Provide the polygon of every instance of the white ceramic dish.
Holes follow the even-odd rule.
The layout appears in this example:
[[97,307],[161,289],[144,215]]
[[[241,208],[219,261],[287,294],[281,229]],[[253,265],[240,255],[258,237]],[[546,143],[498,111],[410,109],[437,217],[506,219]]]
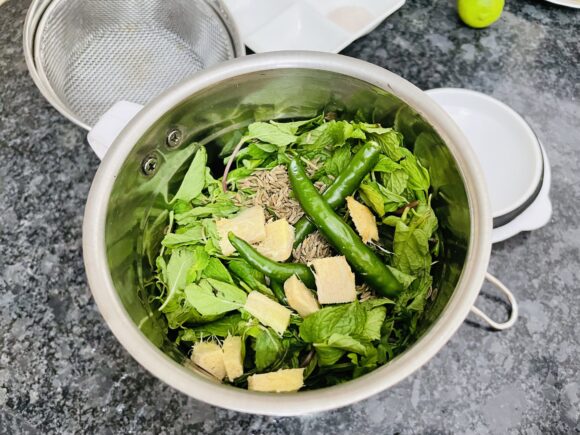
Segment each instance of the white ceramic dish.
[[519,233],[536,229],[544,225],[549,221],[552,209],[549,194],[551,178],[549,165],[546,154],[533,131],[524,119],[512,109],[500,101],[481,93],[464,89],[442,88],[426,92],[447,111],[467,137],[475,152],[482,166],[490,195],[495,226],[492,238],[493,242],[502,241]]
[[285,50],[307,50],[337,53],[353,41],[371,31],[387,17],[403,5],[406,0],[361,0],[357,1],[339,0],[224,0],[235,20],[245,44],[257,53]]
[[573,8],[580,9],[580,0],[547,0],[548,2],[562,6]]

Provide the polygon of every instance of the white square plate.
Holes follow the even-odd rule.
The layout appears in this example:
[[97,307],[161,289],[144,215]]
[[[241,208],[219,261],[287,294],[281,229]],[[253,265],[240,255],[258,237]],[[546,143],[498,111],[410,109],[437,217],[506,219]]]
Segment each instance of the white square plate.
[[311,50],[337,53],[355,40],[371,31],[387,17],[403,5],[406,0],[361,0],[357,1],[341,0],[225,0],[238,26],[244,43],[256,53],[284,50]]

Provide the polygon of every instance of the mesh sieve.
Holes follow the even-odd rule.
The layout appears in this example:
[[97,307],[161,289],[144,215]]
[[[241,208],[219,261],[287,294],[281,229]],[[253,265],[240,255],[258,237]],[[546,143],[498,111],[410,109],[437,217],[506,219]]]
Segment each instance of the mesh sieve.
[[167,88],[195,72],[240,55],[241,45],[237,40],[236,30],[220,1],[197,0],[53,0],[44,13],[36,31],[34,53],[38,75],[48,89],[46,93],[56,107],[77,124],[89,129],[116,101],[123,100],[144,104]]

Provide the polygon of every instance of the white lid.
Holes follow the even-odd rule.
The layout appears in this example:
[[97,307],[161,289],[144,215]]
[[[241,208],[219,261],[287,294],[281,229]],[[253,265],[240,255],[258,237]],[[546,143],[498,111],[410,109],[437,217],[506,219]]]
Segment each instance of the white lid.
[[[479,160],[484,173],[490,197],[494,222],[500,225],[494,232],[494,241],[504,240],[522,231],[538,228],[547,222],[551,213],[551,205],[548,198],[549,186],[549,164],[543,156],[542,148],[535,134],[525,120],[511,108],[496,99],[481,93],[464,89],[443,88],[426,91],[430,96],[447,111],[467,137]],[[527,212],[531,208],[538,217],[537,220]],[[541,204],[530,207],[540,199]],[[526,212],[525,220],[519,217]]]

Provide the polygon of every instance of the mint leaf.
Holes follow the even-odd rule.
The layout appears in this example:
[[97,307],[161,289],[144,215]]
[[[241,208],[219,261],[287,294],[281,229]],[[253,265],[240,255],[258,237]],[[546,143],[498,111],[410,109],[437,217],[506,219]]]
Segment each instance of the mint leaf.
[[379,188],[377,183],[373,182],[366,182],[361,184],[359,188],[359,192],[363,201],[369,207],[375,211],[380,218],[385,214],[384,199]]
[[377,163],[373,169],[374,172],[378,172],[389,173],[402,169],[400,165],[385,155],[381,154]]
[[395,162],[399,162],[404,156],[403,152],[404,148],[401,146],[403,142],[403,138],[401,134],[395,130],[391,130],[381,134],[372,134],[371,139],[375,140],[381,147],[384,154]]
[[356,301],[351,303],[332,307],[326,307],[304,318],[299,330],[300,337],[306,342],[313,343],[325,343],[331,335],[336,333],[346,335],[357,336],[361,334],[364,328],[366,321],[366,310]]
[[210,257],[207,265],[202,272],[202,277],[206,278],[210,278],[230,284],[234,284],[233,280],[230,274],[227,269],[219,259],[215,257]]
[[205,282],[211,283],[211,287],[206,286],[202,283],[198,284],[189,284],[185,289],[185,295],[189,304],[193,306],[198,312],[204,316],[218,315],[227,312],[241,308],[245,302],[246,297],[246,293],[236,287],[226,283],[222,283],[218,281],[209,279]]
[[276,126],[282,131],[289,134],[296,135],[301,128],[309,126],[313,124],[320,124],[324,119],[324,115],[319,115],[313,118],[304,120],[289,122],[282,122],[270,121],[271,124]]
[[397,195],[402,195],[405,190],[408,186],[409,176],[403,169],[398,169],[391,172],[382,175],[382,181],[384,186],[387,190],[392,192]]
[[384,321],[386,317],[386,309],[384,306],[380,306],[371,310],[367,312],[367,317],[362,336],[368,340],[372,341],[375,340],[379,340],[381,337],[381,328]]
[[159,309],[161,311],[168,312],[178,308],[177,303],[177,293],[185,287],[188,272],[195,262],[196,258],[195,254],[191,251],[186,249],[177,249],[179,250],[174,250],[167,265],[167,294],[163,303]]
[[278,125],[262,122],[255,122],[257,123],[250,124],[248,128],[248,134],[249,138],[257,139],[263,142],[279,146],[286,146],[297,141],[297,136],[289,133],[282,127],[281,129]]
[[270,366],[280,358],[284,350],[282,342],[276,333],[269,328],[263,328],[257,336],[254,347],[255,353],[255,363],[257,371],[262,371]]
[[338,176],[348,164],[350,160],[352,155],[350,149],[347,147],[341,147],[336,150],[329,159],[325,162],[324,167],[326,173],[334,177]]
[[323,343],[315,343],[314,345],[318,358],[318,362],[321,367],[325,367],[334,365],[345,353],[345,351],[341,349],[336,348]]
[[188,229],[181,233],[170,233],[166,235],[162,241],[162,245],[169,248],[175,248],[195,244],[202,242],[206,239],[204,230],[202,226],[198,225]]
[[437,220],[433,211],[430,207],[424,205],[415,210],[411,211],[413,215],[408,226],[400,219],[396,224],[393,246],[394,254],[393,266],[402,272],[411,275],[419,275],[420,272],[430,269],[431,261],[431,256],[429,250],[429,239],[437,227]]
[[405,289],[411,285],[416,278],[416,277],[402,272],[394,267],[387,265],[387,267],[391,272],[395,278],[401,285],[404,289]]
[[428,170],[424,167],[421,164],[409,150],[403,148],[405,156],[405,158],[399,163],[409,176],[408,185],[413,190],[427,192],[430,186],[430,179]]
[[209,204],[205,206],[196,207],[184,213],[175,214],[175,220],[180,225],[188,225],[195,224],[201,217],[212,217],[216,218],[223,217],[227,217],[237,212],[239,209],[233,202],[228,200],[219,203]]
[[335,333],[330,336],[327,343],[330,346],[341,349],[347,351],[354,352],[362,355],[366,355],[368,344],[364,344],[348,335],[340,334]]
[[204,147],[200,147],[195,156],[186,174],[178,191],[173,199],[174,200],[190,201],[197,197],[202,191],[205,185],[205,174],[207,159],[207,153]]
[[181,341],[194,342],[206,337],[220,337],[224,338],[230,335],[235,335],[237,330],[238,325],[241,321],[241,314],[233,314],[206,324],[191,328],[184,329],[179,331],[176,342],[178,345]]

